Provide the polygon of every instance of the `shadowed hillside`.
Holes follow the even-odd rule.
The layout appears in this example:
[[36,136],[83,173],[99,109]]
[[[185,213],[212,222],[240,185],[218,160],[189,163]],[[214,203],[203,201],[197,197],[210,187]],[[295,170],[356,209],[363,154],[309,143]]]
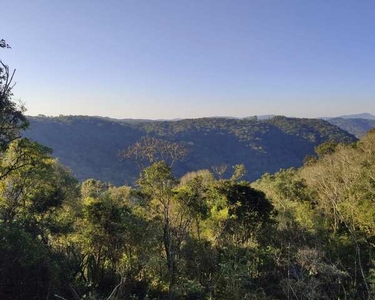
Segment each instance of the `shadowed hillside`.
[[328,120],[330,123],[335,125],[354,135],[359,138],[363,137],[369,130],[375,127],[375,121],[374,119],[352,118],[353,119],[347,118],[335,118]]
[[354,142],[356,138],[339,128],[325,121],[316,119],[303,119],[280,117],[275,117],[269,120],[208,118],[174,121],[130,122],[126,120],[115,120],[96,117],[74,116],[63,117],[30,117],[31,129],[24,135],[54,149],[54,156],[58,157],[62,163],[70,167],[79,179],[95,178],[117,184],[132,183],[139,173],[137,166],[133,161],[119,161],[117,151],[126,148],[145,136],[150,136],[176,142],[182,142],[189,148],[190,152],[183,162],[176,163],[175,168],[176,175],[180,176],[189,171],[203,169],[209,169],[214,165],[228,164],[228,174],[232,173],[231,166],[238,164],[245,164],[247,171],[246,180],[254,180],[260,177],[264,172],[275,172],[281,168],[296,167],[300,166],[305,156],[314,153],[314,147],[319,144],[328,140],[333,140],[345,143]]

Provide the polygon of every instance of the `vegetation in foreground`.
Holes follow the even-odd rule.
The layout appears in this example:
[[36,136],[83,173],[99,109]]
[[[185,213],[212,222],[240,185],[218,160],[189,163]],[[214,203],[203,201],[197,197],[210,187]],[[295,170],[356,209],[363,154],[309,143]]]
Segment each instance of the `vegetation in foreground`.
[[[23,114],[24,108],[12,101],[11,84],[13,76],[6,65],[0,67],[0,241],[0,299],[9,299],[239,299],[373,299],[375,295],[375,273],[373,256],[375,231],[375,129],[371,131],[360,141],[347,145],[328,142],[316,148],[316,155],[307,157],[303,168],[282,170],[274,174],[266,174],[253,184],[243,180],[245,169],[243,165],[235,165],[230,179],[221,179],[219,169],[216,177],[208,170],[191,172],[178,179],[172,175],[171,159],[161,160],[159,155],[152,155],[147,165],[141,171],[135,187],[122,186],[116,187],[96,180],[76,181],[68,170],[51,157],[50,149],[20,136],[21,131],[28,126]],[[6,47],[5,41],[0,41],[0,47]]]
[[308,157],[303,168],[282,170],[274,175],[267,174],[251,185],[242,179],[244,167],[237,164],[230,179],[215,178],[209,170],[188,173],[180,179],[173,177],[170,166],[164,161],[157,161],[141,171],[136,187],[117,187],[92,179],[79,184],[64,167],[51,157],[49,149],[25,139],[18,139],[10,143],[1,157],[0,214],[0,232],[2,242],[0,246],[0,299],[371,299],[375,293],[373,259],[375,224],[374,194],[375,174],[375,132],[372,131],[359,142],[349,145],[327,143],[317,148],[317,157]]

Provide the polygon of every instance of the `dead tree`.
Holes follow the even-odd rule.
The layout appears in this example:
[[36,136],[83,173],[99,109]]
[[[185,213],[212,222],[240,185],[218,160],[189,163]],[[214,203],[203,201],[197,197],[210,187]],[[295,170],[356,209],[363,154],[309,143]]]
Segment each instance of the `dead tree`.
[[164,161],[172,168],[176,161],[182,161],[186,157],[189,152],[188,148],[184,145],[182,143],[172,142],[152,137],[143,137],[137,142],[126,149],[119,152],[119,157],[122,159],[131,159],[136,161],[140,169],[143,169],[148,166],[158,161]]
[[222,178],[228,167],[228,165],[227,164],[224,164],[220,165],[215,165],[211,166],[211,168],[216,175],[217,175],[219,179],[223,179]]

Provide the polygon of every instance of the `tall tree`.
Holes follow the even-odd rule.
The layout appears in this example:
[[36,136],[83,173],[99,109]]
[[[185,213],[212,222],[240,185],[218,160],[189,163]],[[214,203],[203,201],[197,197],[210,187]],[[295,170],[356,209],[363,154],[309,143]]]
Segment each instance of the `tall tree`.
[[[0,60],[0,151],[4,151],[6,149],[10,142],[20,137],[20,131],[24,129],[28,126],[28,122],[25,116],[24,117],[25,107],[20,103],[18,103],[12,99],[13,95],[12,90],[15,84],[14,81],[14,75],[16,70],[10,71],[9,67]],[[4,40],[0,40],[0,48],[11,48]]]

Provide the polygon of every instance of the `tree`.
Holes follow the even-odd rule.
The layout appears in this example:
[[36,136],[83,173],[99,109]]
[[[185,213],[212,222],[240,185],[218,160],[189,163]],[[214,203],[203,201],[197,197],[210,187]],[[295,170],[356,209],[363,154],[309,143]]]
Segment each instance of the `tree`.
[[176,263],[177,251],[177,242],[172,222],[173,214],[172,215],[174,193],[173,189],[177,186],[177,180],[171,175],[171,168],[167,166],[165,162],[161,161],[154,164],[144,170],[141,174],[139,181],[140,189],[150,198],[149,206],[152,211],[153,217],[161,220],[163,235],[163,246],[165,254],[168,272],[169,290],[169,298],[173,300],[173,292],[177,277],[177,267]]
[[228,167],[228,165],[227,164],[223,164],[221,165],[215,165],[211,166],[212,171],[217,175],[219,179],[223,179],[222,178]]
[[232,181],[237,181],[244,177],[246,173],[246,169],[244,164],[237,164],[233,166],[234,172],[233,170],[233,174],[231,178]]
[[[24,115],[25,109],[23,105],[12,100],[13,95],[12,90],[15,84],[13,82],[15,70],[11,72],[8,66],[0,60],[0,151],[4,151],[7,147],[11,141],[20,138],[20,131],[26,129],[29,123]],[[1,40],[0,43],[1,48],[11,48],[4,40]]]
[[0,180],[0,240],[4,242],[0,246],[0,295],[0,299],[29,299],[48,298],[51,293],[64,286],[64,279],[69,276],[61,272],[63,268],[63,260],[54,249],[55,242],[70,229],[70,219],[65,217],[70,208],[76,201],[76,182],[67,170],[50,157],[50,150],[36,143],[32,143],[26,139],[20,139],[12,142],[5,153],[2,162],[2,169],[8,169],[7,165],[12,166],[12,171]]
[[338,145],[338,143],[334,141],[329,141],[324,143],[323,143],[315,147],[315,151],[318,156],[318,157],[322,157],[326,155],[328,155],[334,153]]
[[170,167],[173,167],[174,163],[179,160],[183,160],[188,153],[188,149],[181,143],[171,142],[164,140],[151,137],[143,137],[140,141],[129,147],[125,150],[120,151],[119,156],[124,159],[134,159],[137,163],[140,168],[143,169],[147,166],[159,161],[164,161],[168,163]]
[[9,48],[7,49],[11,48],[9,44],[8,45],[4,39],[1,39],[0,42],[0,48]]

